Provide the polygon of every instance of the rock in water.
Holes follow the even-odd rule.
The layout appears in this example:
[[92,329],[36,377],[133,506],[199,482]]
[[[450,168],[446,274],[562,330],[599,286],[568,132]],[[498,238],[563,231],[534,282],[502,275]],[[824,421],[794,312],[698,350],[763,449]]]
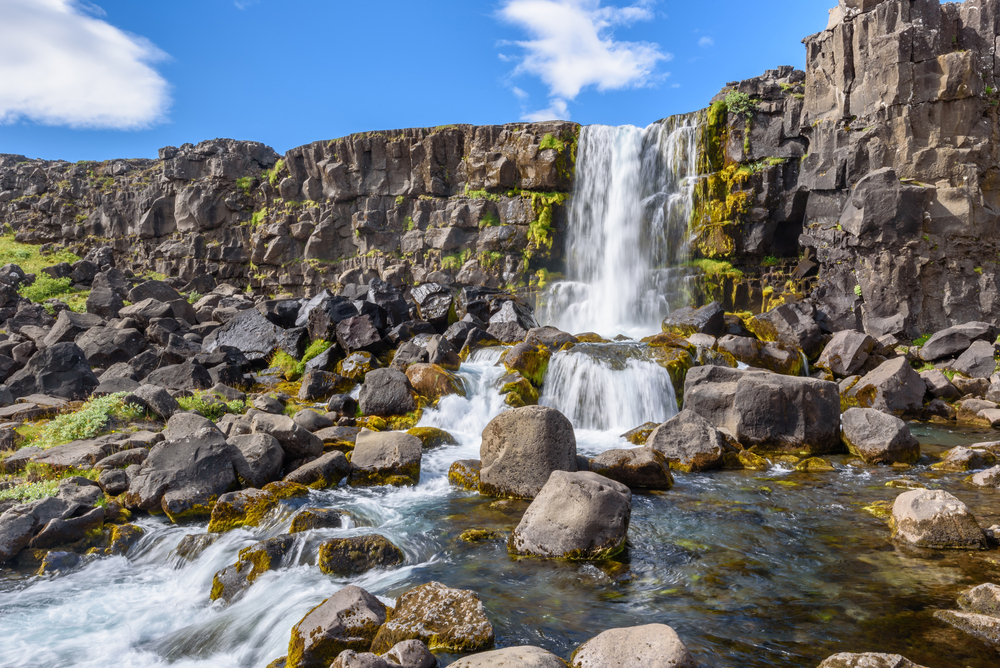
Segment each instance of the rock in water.
[[565,662],[557,656],[540,648],[529,646],[517,646],[476,654],[462,658],[450,665],[450,668],[565,668]]
[[439,582],[431,582],[412,589],[400,596],[389,621],[380,629],[371,646],[371,651],[377,653],[386,652],[399,642],[406,640],[421,640],[432,650],[459,653],[479,651],[491,647],[495,639],[493,627],[486,615],[485,609],[477,594],[472,591],[449,588]]
[[403,563],[405,557],[401,550],[386,538],[376,534],[329,540],[320,545],[318,561],[320,570],[327,574],[337,576],[348,576],[363,573],[374,568],[385,568]]
[[237,528],[248,526],[258,526],[266,514],[278,506],[278,499],[268,492],[258,489],[247,489],[223,494],[212,509],[208,530],[211,533],[222,533]]
[[577,472],[553,471],[548,481],[528,508],[511,537],[508,546],[511,554],[580,560],[596,560],[608,558],[623,550],[631,513],[631,491],[624,485],[592,472]]
[[926,391],[926,383],[913,369],[905,358],[901,357],[885,362],[859,380],[850,390],[847,396],[856,398],[859,406],[878,410],[896,415],[918,412],[923,405],[923,398]]
[[899,655],[871,653],[854,654],[850,653],[841,653],[828,657],[817,668],[924,668]]
[[294,545],[294,538],[289,535],[279,535],[240,550],[237,562],[216,573],[214,577],[210,597],[212,601],[221,599],[228,604],[234,601],[258,578],[264,573],[279,567],[282,561]]
[[317,459],[300,466],[285,477],[285,481],[298,483],[314,489],[324,489],[335,486],[351,472],[351,466],[342,452],[333,451],[324,454]]
[[369,651],[376,634],[386,621],[387,609],[375,596],[356,586],[347,586],[307,613],[303,619],[293,628],[288,650],[287,668],[328,668],[341,652],[348,649],[360,652]]
[[915,489],[899,495],[893,505],[891,525],[894,539],[920,547],[940,549],[984,549],[986,545],[985,535],[966,505],[952,495],[942,490]]
[[650,624],[641,626],[608,630],[585,642],[574,652],[572,668],[608,668],[612,667],[647,668],[697,668],[694,659],[674,630],[669,626],[661,624]]
[[365,415],[389,416],[402,415],[416,410],[417,405],[413,395],[413,389],[406,375],[395,369],[376,369],[366,373],[359,397],[359,406]]
[[631,487],[659,490],[668,490],[674,485],[668,460],[662,453],[647,446],[642,448],[610,450],[600,454],[589,461],[589,469],[593,472]]
[[722,467],[725,450],[725,436],[704,418],[691,410],[684,410],[654,430],[646,440],[646,447],[663,454],[671,467],[686,472],[696,472]]
[[839,388],[835,383],[809,378],[785,376],[758,370],[740,370],[717,366],[691,368],[685,382],[685,409],[695,412],[717,428],[726,430],[746,448],[755,447],[763,451],[791,451],[814,455],[838,452],[843,448],[840,439],[840,401]]
[[402,668],[437,668],[438,660],[429,650],[425,643],[418,640],[407,640],[398,643],[391,648],[384,656],[391,668],[393,663]]
[[351,463],[350,484],[356,486],[381,485],[416,485],[419,480],[422,451],[422,443],[418,438],[404,433],[394,432],[374,432],[363,429],[358,435],[352,455]]
[[920,458],[920,445],[907,426],[900,418],[872,409],[850,408],[842,416],[842,438],[849,452],[862,458],[868,464],[889,464],[897,462],[912,464]]
[[576,441],[572,425],[566,417],[554,409],[540,406],[526,406],[501,413],[488,424],[482,433],[480,482],[479,489],[482,494],[492,496],[529,499],[534,498],[546,483],[553,471],[577,472],[576,453]]

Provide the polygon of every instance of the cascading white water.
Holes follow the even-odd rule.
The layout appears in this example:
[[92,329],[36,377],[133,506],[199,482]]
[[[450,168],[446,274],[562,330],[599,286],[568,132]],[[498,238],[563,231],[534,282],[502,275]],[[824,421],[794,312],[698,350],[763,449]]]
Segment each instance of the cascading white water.
[[662,423],[678,412],[675,392],[668,371],[647,357],[647,347],[634,344],[581,344],[568,351],[557,353],[551,358],[542,394],[539,403],[556,409],[566,415],[577,429],[623,432],[650,421]]
[[553,285],[541,301],[540,315],[543,322],[574,333],[593,331],[604,335],[648,333],[659,329],[660,320],[677,304],[686,303],[686,276],[694,273],[682,266],[688,256],[686,240],[698,160],[698,130],[701,114],[690,114],[666,119],[642,129],[632,126],[586,126],[581,132],[574,194],[570,204],[567,246],[567,280]]

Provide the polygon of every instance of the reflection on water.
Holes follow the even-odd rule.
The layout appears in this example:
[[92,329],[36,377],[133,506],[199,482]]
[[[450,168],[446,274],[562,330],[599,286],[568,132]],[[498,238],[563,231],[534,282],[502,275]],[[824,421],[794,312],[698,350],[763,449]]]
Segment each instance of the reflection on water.
[[[968,504],[984,527],[1000,522],[1000,494],[966,486],[960,474],[940,474],[927,469],[853,468],[836,458],[836,472],[811,474],[779,469],[763,472],[719,472],[678,476],[672,491],[654,494],[635,493],[628,548],[621,562],[600,565],[508,559],[503,542],[465,543],[457,538],[467,528],[513,529],[527,503],[492,504],[492,500],[451,488],[446,481],[447,468],[457,459],[478,458],[479,434],[490,418],[505,408],[494,390],[503,370],[495,366],[498,351],[482,352],[462,369],[469,396],[448,398],[422,422],[451,430],[460,444],[426,452],[419,486],[411,489],[327,490],[285,503],[264,527],[227,533],[192,562],[179,558],[173,550],[185,534],[204,532],[204,524],[177,527],[155,517],[140,520],[149,533],[128,558],[104,558],[64,577],[37,578],[7,570],[0,577],[0,666],[261,666],[286,652],[291,627],[312,607],[348,582],[364,587],[390,602],[409,587],[432,580],[479,592],[496,627],[498,645],[535,644],[567,657],[578,644],[607,628],[657,622],[673,625],[704,667],[813,666],[838,651],[896,652],[930,668],[997,666],[1000,659],[984,645],[932,619],[933,609],[952,606],[960,589],[987,581],[1000,582],[999,553],[923,552],[894,547],[885,524],[860,509],[874,501],[893,499],[900,490],[886,487],[885,482],[902,476],[951,491]],[[207,601],[213,573],[234,561],[240,548],[287,530],[293,510],[304,505],[349,510],[356,519],[352,528],[317,530],[300,535],[296,553],[283,568],[260,578],[242,599],[227,608]],[[342,580],[325,576],[314,566],[317,545],[327,538],[378,531],[406,552],[407,566]],[[928,452],[991,438],[992,431],[913,426]],[[581,452],[591,455],[610,448],[629,447],[616,430],[582,429],[577,432]]]

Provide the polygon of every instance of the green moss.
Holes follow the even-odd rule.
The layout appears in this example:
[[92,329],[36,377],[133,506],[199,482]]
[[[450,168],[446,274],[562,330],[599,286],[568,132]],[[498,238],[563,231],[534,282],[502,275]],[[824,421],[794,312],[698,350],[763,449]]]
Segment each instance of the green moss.
[[237,189],[245,194],[249,194],[253,180],[252,177],[245,176],[237,179],[236,184]]
[[460,535],[459,539],[465,542],[471,542],[493,541],[506,540],[507,536],[504,532],[490,529],[470,529],[465,531]]
[[539,150],[553,149],[557,151],[563,151],[566,145],[563,141],[551,134],[545,134],[539,145]]
[[48,299],[62,295],[70,291],[72,281],[70,277],[60,278],[53,278],[45,273],[39,273],[31,285],[22,286],[18,291],[21,296],[33,302],[42,302]]
[[179,397],[177,401],[181,409],[187,411],[194,411],[206,418],[213,421],[217,421],[226,413],[238,414],[246,413],[247,407],[244,401],[236,400],[227,402],[222,400],[217,400],[211,395],[204,393],[197,393],[190,397]]
[[298,366],[298,361],[283,350],[278,350],[272,357],[269,366],[269,368],[282,370],[281,371],[286,380],[293,381],[298,379],[301,375],[297,370]]
[[529,225],[528,237],[529,245],[527,251],[531,257],[539,256],[546,257],[550,254],[553,244],[552,234],[554,230],[553,221],[555,207],[563,205],[568,197],[568,193],[531,193],[530,195],[533,209],[536,217]]

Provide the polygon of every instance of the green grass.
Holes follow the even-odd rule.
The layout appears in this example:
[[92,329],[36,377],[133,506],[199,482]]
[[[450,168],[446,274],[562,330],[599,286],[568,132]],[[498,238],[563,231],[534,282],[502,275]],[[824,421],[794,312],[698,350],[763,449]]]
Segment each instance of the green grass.
[[733,267],[731,263],[719,260],[704,259],[690,260],[686,265],[692,267],[700,269],[707,277],[720,276],[726,276],[736,278],[742,278],[743,272]]
[[546,134],[542,139],[539,146],[539,150],[554,149],[561,152],[565,147],[565,143],[551,134]]
[[486,212],[482,217],[479,222],[479,228],[481,229],[485,227],[495,226],[499,226],[500,222],[499,218],[496,213],[490,212]]
[[207,419],[214,421],[218,420],[224,415],[228,413],[241,414],[245,413],[247,409],[245,402],[237,400],[229,402],[220,401],[216,402],[206,402],[204,394],[197,394],[190,397],[177,398],[178,403],[182,410],[189,411],[194,411],[200,414]]
[[289,381],[299,380],[305,372],[305,364],[329,349],[332,345],[329,341],[318,340],[312,342],[307,348],[303,355],[302,359],[297,361],[294,357],[281,350],[277,351],[271,359],[269,368],[280,369],[284,377]]
[[25,273],[38,273],[44,268],[63,262],[74,263],[82,258],[67,250],[61,250],[43,255],[39,251],[40,246],[16,242],[13,233],[10,233],[0,236],[0,265],[11,263],[19,265]]
[[35,281],[30,285],[20,287],[18,293],[23,297],[33,302],[42,302],[51,298],[60,296],[70,292],[70,287],[73,281],[68,277],[55,279],[45,273],[37,273]]
[[921,347],[931,338],[931,334],[924,334],[913,340],[912,344],[915,346]]
[[236,184],[237,189],[245,194],[249,194],[253,180],[252,177],[245,176],[237,179]]
[[24,483],[2,491],[0,491],[0,501],[8,501],[12,500],[24,503],[50,497],[55,496],[58,490],[59,480],[48,480],[46,481],[31,483]]
[[761,265],[767,267],[779,265],[781,261],[777,257],[772,255],[768,255],[762,260]]
[[144,418],[146,413],[137,406],[125,403],[125,398],[130,394],[123,392],[93,399],[87,402],[77,412],[61,414],[40,428],[35,436],[26,444],[43,448],[50,448],[77,440],[92,438],[101,434],[107,427],[113,417],[128,421]]

